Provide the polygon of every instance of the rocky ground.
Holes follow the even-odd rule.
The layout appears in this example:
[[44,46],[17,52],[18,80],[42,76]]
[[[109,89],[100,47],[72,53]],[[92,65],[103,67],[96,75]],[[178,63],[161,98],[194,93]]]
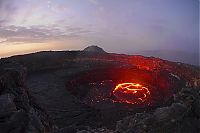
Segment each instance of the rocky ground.
[[0,77],[0,132],[3,133],[30,133],[28,132],[35,133],[49,132],[54,129],[54,125],[49,117],[49,116],[37,102],[32,95],[30,95],[29,91],[25,84],[26,74],[26,69],[20,65],[15,63],[9,63],[1,62]]
[[183,88],[179,93],[175,95],[174,100],[175,102],[168,106],[160,108],[158,108],[151,112],[136,113],[136,114],[126,117],[123,119],[117,122],[115,130],[110,130],[105,128],[93,129],[89,129],[78,131],[78,133],[199,133],[200,129],[200,121],[199,116],[200,112],[200,93],[199,89],[189,88]]
[[[170,62],[155,58],[147,58],[140,56],[132,56],[112,54],[105,53],[102,49],[98,49],[99,52],[95,53],[95,49],[86,48],[87,52],[78,51],[66,52],[45,52],[22,56],[18,56],[0,60],[0,132],[3,133],[90,133],[200,133],[200,71],[199,67],[178,63]],[[95,100],[100,93],[102,94],[106,93],[103,98],[109,94],[105,91],[99,91],[99,85],[102,90],[108,87],[112,88],[115,82],[119,82],[121,77],[125,81],[130,78],[126,72],[132,71],[133,66],[135,72],[130,75],[152,86],[157,82],[158,94],[162,91],[166,93],[171,88],[170,95],[165,95],[166,96],[163,100],[159,99],[162,102],[152,104],[152,102],[145,105],[136,107],[125,104],[110,102],[113,100],[103,100],[99,102],[102,98]],[[106,69],[115,66],[120,67],[121,75],[118,69]],[[78,83],[77,86],[70,86],[73,82]],[[155,72],[158,78],[151,78],[151,76],[155,77]],[[137,70],[140,75],[134,74]],[[148,105],[153,105],[150,109]],[[157,98],[157,92],[154,96]]]
[[48,113],[54,121],[57,124],[58,128],[62,128],[66,127],[82,125],[95,125],[97,124],[95,119],[97,112],[93,109],[88,106],[86,106],[78,100],[66,90],[65,86],[66,76],[72,74],[72,72],[78,72],[72,68],[71,67],[70,71],[62,69],[60,70],[56,70],[48,72],[41,73],[37,73],[29,76],[27,82],[27,84],[30,89],[30,93],[35,97],[37,97],[39,103],[46,109]]

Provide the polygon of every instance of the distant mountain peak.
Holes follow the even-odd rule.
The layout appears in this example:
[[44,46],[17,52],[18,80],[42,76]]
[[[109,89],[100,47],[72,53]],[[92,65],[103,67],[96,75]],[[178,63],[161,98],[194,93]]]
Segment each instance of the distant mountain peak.
[[107,53],[103,50],[104,49],[100,47],[95,45],[92,45],[87,47],[82,51],[88,52],[97,53]]

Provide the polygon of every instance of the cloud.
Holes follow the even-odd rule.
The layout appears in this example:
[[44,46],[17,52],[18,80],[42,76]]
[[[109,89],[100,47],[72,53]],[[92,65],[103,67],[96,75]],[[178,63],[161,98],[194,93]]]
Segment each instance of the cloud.
[[6,42],[8,40],[4,38],[0,38],[0,43]]
[[15,10],[16,12],[16,7],[14,5],[14,0],[0,0],[0,25],[4,24],[10,20],[14,14]]
[[79,39],[82,35],[90,33],[91,31],[83,29],[84,28],[74,27],[67,27],[64,29],[55,28],[44,26],[34,26],[27,28],[28,27],[16,26],[4,26],[0,27],[0,38],[2,38],[0,41],[1,45],[3,43],[9,43],[13,44],[20,43],[40,43],[52,40],[69,39],[75,38],[79,37]]
[[97,0],[88,0],[89,2],[95,5],[98,5],[99,4]]

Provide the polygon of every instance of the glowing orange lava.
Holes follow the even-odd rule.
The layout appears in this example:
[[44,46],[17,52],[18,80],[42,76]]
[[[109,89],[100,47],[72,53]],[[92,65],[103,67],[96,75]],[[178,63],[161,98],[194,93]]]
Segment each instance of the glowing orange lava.
[[150,95],[150,93],[148,89],[148,88],[145,87],[139,84],[135,83],[120,83],[122,84],[118,84],[113,91],[113,95],[120,101],[118,102],[122,102],[132,104],[137,104],[142,103],[147,100]]

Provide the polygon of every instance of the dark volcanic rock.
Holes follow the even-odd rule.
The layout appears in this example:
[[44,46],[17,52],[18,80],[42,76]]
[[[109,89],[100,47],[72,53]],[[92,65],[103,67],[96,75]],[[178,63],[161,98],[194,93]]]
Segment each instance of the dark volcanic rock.
[[10,112],[15,111],[17,110],[14,102],[14,95],[10,94],[3,94],[5,95],[1,95],[0,98],[0,113],[2,114],[6,112]]
[[82,51],[86,52],[95,53],[106,53],[103,49],[97,46],[91,45],[93,46],[89,46],[87,47]]
[[[52,125],[47,114],[38,104],[31,95],[35,97],[43,107],[47,108],[48,114],[50,114],[59,129],[54,132],[59,133],[65,132],[68,133],[72,132],[105,133],[142,133],[146,132],[151,133],[194,133],[199,132],[200,126],[199,122],[200,112],[199,88],[200,86],[200,68],[180,63],[171,62],[157,58],[149,57],[112,54],[107,53],[97,46],[91,46],[82,51],[41,52],[29,55],[12,57],[0,62],[0,116],[0,132],[32,132],[34,133],[52,131]],[[146,101],[145,105],[138,106],[138,111],[135,105],[130,105],[118,103],[114,103],[110,100],[116,100],[110,92],[117,84],[122,82],[135,82],[143,84],[148,87],[151,93],[151,97]],[[29,74],[28,84],[31,96],[24,84],[26,73],[26,69],[17,64],[7,62],[5,60],[16,61],[27,67]],[[157,105],[153,108],[148,108],[149,105]]]
[[66,128],[62,128],[58,130],[55,132],[53,133],[76,133],[77,131],[76,127],[64,127]]
[[[130,116],[118,122],[117,126],[116,127],[116,131],[120,132],[121,133],[144,133],[142,132],[149,133],[175,133],[173,132],[180,133],[198,133],[200,129],[199,116],[199,110],[200,112],[199,104],[200,100],[198,99],[200,98],[199,94],[197,90],[192,88],[188,88],[186,89],[182,89],[182,91],[176,95],[176,99],[177,103],[174,103],[170,106],[166,107],[158,108],[152,113],[145,113],[135,114],[134,116]],[[190,100],[192,96],[194,99]]]
[[1,133],[40,133],[47,132],[53,130],[53,125],[50,120],[48,116],[45,112],[38,104],[30,94],[24,84],[25,79],[26,75],[26,69],[19,65],[20,64],[12,63],[2,63],[1,61],[0,80],[0,88],[1,92],[0,93],[0,129]]

